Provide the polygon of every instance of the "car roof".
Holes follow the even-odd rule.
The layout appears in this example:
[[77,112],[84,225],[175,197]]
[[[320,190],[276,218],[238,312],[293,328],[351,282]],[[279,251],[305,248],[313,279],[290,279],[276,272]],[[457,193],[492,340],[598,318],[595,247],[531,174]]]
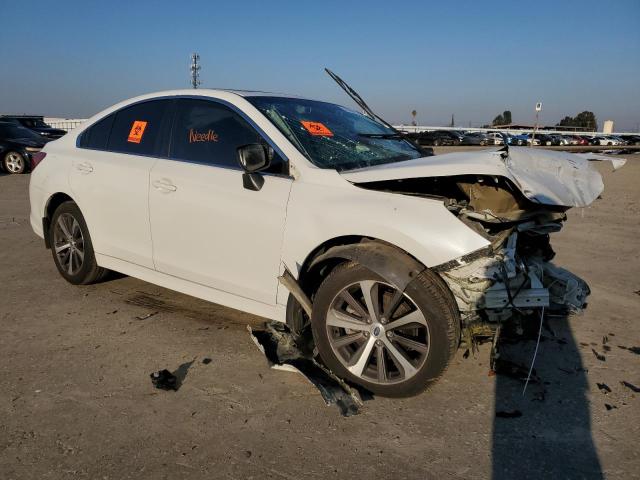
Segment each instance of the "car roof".
[[252,97],[256,96],[275,97],[305,99],[310,99],[308,98],[291,94],[254,90],[233,89],[225,88],[197,88],[199,89],[183,90],[175,90],[159,92],[156,93],[165,95],[169,94],[184,95],[185,93],[189,93],[193,95],[215,95],[222,92],[235,94],[242,97]]

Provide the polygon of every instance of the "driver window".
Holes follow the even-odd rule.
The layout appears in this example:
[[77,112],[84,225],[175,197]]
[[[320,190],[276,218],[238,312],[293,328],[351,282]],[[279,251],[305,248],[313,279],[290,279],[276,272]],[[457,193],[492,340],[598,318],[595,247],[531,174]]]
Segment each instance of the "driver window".
[[[212,101],[193,99],[182,99],[177,101],[177,107],[172,136],[170,158],[175,159],[235,169],[240,169],[237,159],[237,148],[247,144],[256,143],[267,144],[254,128],[250,125],[238,114],[224,105]],[[273,173],[286,173],[286,164],[279,155],[275,154],[272,159],[271,166],[264,172]]]

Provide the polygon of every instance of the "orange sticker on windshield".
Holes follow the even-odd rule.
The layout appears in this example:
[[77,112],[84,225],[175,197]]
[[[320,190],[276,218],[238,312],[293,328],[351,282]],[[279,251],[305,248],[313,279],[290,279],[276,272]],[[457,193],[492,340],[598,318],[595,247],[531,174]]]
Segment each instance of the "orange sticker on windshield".
[[301,123],[304,127],[311,135],[318,136],[333,136],[333,133],[323,124],[319,122],[307,121],[301,121]]
[[127,141],[133,143],[140,143],[145,130],[147,125],[147,121],[134,121],[129,134]]

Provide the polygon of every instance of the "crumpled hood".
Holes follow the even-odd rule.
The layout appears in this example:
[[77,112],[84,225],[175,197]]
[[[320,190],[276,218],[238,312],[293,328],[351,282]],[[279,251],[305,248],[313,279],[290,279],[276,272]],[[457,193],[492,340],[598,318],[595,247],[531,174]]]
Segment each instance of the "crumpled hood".
[[523,147],[509,147],[509,149],[456,152],[343,172],[340,174],[347,180],[355,184],[381,181],[428,177],[466,175],[477,175],[500,176],[510,179],[529,200],[540,204],[573,207],[583,207],[592,203],[602,192],[604,188],[602,178],[598,171],[589,163],[589,159],[598,160],[611,160],[615,170],[625,164],[624,160],[615,160],[596,154],[576,154]]

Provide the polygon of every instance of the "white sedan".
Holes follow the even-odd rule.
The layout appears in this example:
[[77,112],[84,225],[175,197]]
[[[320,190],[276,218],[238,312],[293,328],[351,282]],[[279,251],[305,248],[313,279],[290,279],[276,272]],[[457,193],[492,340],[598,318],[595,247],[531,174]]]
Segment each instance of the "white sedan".
[[508,319],[539,322],[539,309],[580,310],[590,292],[585,282],[549,262],[553,256],[547,235],[560,229],[570,206],[588,206],[603,190],[601,178],[585,159],[569,154],[517,148],[429,156],[387,125],[339,105],[293,97],[251,92],[200,89],[163,92],[141,96],[110,107],[38,153],[30,183],[31,225],[50,250],[60,275],[73,284],[97,283],[112,269],[180,292],[286,323],[301,341],[316,345],[320,359],[337,374],[382,395],[405,396],[420,392],[440,377],[461,342],[468,346]]

